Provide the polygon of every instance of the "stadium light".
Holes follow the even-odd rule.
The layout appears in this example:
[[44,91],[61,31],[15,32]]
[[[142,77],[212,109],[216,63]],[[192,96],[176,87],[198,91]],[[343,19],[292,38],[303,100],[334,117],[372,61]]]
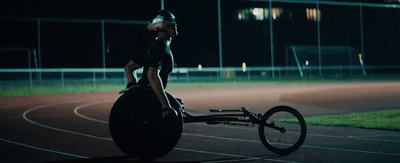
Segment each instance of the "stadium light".
[[238,19],[241,20],[243,19],[243,17],[241,13],[238,13]]
[[260,21],[264,20],[264,9],[262,8],[254,8],[252,12],[256,19],[256,20]]
[[242,64],[242,68],[243,72],[246,72],[246,63],[244,61]]
[[254,15],[254,16],[258,16],[262,14],[263,10],[262,8],[254,8],[252,12]]
[[201,71],[202,69],[202,65],[200,63],[198,66],[198,70]]

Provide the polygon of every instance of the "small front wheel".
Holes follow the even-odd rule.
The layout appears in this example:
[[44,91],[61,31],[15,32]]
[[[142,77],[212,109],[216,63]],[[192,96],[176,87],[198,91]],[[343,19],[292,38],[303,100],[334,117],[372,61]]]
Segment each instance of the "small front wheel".
[[303,143],[305,139],[306,135],[306,124],[304,119],[302,115],[296,110],[288,106],[278,106],[269,110],[262,116],[261,121],[259,125],[259,135],[260,139],[265,147],[269,150],[275,153],[282,155],[286,155],[298,149]]

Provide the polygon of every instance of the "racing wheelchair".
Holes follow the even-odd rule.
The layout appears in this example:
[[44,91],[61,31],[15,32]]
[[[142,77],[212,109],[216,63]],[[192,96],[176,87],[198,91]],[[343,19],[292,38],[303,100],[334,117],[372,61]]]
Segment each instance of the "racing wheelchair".
[[178,112],[178,116],[170,117],[166,119],[161,117],[161,105],[151,87],[145,86],[133,86],[120,92],[123,93],[115,103],[111,111],[109,119],[109,127],[111,135],[116,145],[125,153],[132,158],[143,159],[155,159],[163,156],[170,152],[178,142],[182,134],[184,123],[188,123],[205,122],[210,125],[220,124],[237,125],[258,125],[258,135],[263,145],[269,150],[280,155],[287,155],[297,150],[303,143],[306,137],[307,129],[303,116],[294,108],[287,106],[277,106],[270,109],[263,114],[258,114],[250,112],[243,107],[236,110],[210,110],[211,114],[198,116],[194,116],[184,111],[184,105],[182,101],[178,100],[169,93],[167,95],[172,107]]

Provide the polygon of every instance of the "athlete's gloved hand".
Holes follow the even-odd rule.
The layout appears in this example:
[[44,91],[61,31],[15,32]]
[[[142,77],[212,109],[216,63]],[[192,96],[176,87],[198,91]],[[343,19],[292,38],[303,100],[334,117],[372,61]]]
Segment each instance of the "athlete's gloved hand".
[[175,99],[181,104],[179,105],[184,106],[184,103],[182,99],[178,98]]
[[166,119],[167,118],[173,117],[177,117],[178,115],[177,111],[174,109],[169,107],[167,108],[162,108],[161,114],[162,118]]

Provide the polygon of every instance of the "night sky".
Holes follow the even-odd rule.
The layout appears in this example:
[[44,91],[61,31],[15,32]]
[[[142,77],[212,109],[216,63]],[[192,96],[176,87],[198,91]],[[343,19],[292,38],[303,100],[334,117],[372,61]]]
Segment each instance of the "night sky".
[[[41,21],[41,46],[42,68],[102,68],[102,48],[101,23],[88,20],[129,20],[148,21],[152,19],[160,8],[160,0],[92,0],[88,1],[68,0],[22,0],[3,2],[0,8],[0,47],[20,47],[34,49],[38,49],[38,25],[36,19],[21,21],[13,18],[49,18],[75,20],[80,19],[85,19],[89,22],[63,22]],[[177,67],[196,67],[201,64],[205,67],[219,67],[217,0],[165,0],[165,9],[172,11],[176,17],[178,25],[179,36],[173,39],[171,46]],[[239,67],[244,61],[249,66],[271,66],[270,29],[269,20],[258,21],[251,19],[244,21],[237,21],[237,11],[249,8],[268,8],[268,2],[249,2],[238,0],[221,0],[222,16],[223,65],[227,67]],[[364,49],[365,62],[369,65],[400,65],[400,10],[396,8],[380,8],[364,7],[363,11]],[[315,4],[292,4],[275,2],[272,7],[281,8],[281,15],[273,22],[274,48],[275,66],[285,66],[285,49],[291,45],[317,45],[317,22],[307,20],[305,13],[306,8],[315,8]],[[153,34],[146,31],[146,25],[123,24],[117,23],[105,23],[105,37],[106,67],[123,67],[128,60],[142,57],[146,52],[149,45],[154,38]],[[321,31],[321,45],[328,46],[339,45],[352,46],[357,54],[361,52],[360,33],[360,11],[358,6],[334,6],[320,5],[321,15],[320,27]],[[22,51],[1,51],[1,53],[0,68],[27,68],[27,60]]]

